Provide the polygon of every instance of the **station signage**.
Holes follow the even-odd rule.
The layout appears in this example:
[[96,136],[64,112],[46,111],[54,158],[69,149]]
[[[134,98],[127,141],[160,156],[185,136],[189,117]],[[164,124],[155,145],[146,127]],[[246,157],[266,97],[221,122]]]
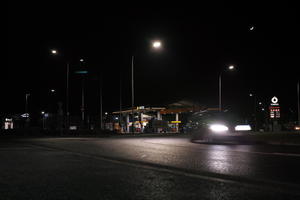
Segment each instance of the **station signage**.
[[181,123],[181,121],[171,121],[172,124],[177,124]]
[[270,118],[272,119],[276,119],[280,118],[280,107],[278,98],[275,95],[273,98],[272,96],[271,103],[269,108],[270,114]]

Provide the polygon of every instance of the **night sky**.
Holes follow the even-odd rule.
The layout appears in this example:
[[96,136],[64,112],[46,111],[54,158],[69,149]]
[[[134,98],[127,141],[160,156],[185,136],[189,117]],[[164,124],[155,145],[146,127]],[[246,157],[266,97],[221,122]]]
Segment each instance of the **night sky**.
[[[194,101],[210,107],[218,107],[218,78],[220,71],[231,65],[236,66],[236,71],[223,73],[223,106],[244,112],[254,107],[248,93],[256,93],[258,100],[268,104],[271,97],[276,95],[286,113],[296,112],[297,97],[296,86],[299,77],[299,10],[296,5],[286,3],[265,5],[252,3],[203,5],[170,7],[161,7],[157,5],[103,5],[71,2],[65,3],[52,1],[51,3],[12,3],[8,4],[7,27],[7,64],[2,66],[2,98],[1,113],[24,113],[25,94],[30,92],[29,108],[31,112],[39,112],[50,108],[49,105],[58,100],[65,101],[66,62],[70,62],[71,75],[70,80],[70,100],[71,114],[80,113],[80,104],[81,76],[72,73],[79,69],[87,69],[89,73],[86,83],[87,112],[92,115],[99,114],[99,78],[101,74],[103,86],[103,111],[115,111],[119,109],[120,80],[121,76],[123,108],[129,107],[131,103],[130,83],[131,55],[135,56],[136,105],[162,106],[184,99]],[[164,48],[158,52],[151,50],[150,46],[152,39],[161,39]],[[49,52],[54,48],[60,53],[55,56]],[[52,88],[58,91],[54,94],[49,93]],[[82,64],[78,60],[82,58],[86,61]],[[254,31],[249,29],[254,25]]]

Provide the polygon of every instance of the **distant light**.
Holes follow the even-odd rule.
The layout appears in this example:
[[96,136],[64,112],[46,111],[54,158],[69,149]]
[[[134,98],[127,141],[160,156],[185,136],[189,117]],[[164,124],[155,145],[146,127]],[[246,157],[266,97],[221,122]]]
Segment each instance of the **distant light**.
[[116,117],[114,118],[117,120],[120,118]]
[[55,91],[55,89],[51,89],[51,92],[54,93]]
[[235,130],[238,131],[250,131],[251,130],[251,126],[249,125],[237,125],[236,127],[235,125]]
[[265,111],[265,109],[263,108],[260,110]]
[[5,118],[5,121],[8,122],[12,122],[12,119],[10,118]]
[[88,74],[88,71],[83,70],[81,71],[75,71],[76,74]]
[[215,132],[224,132],[228,131],[228,127],[224,125],[220,124],[214,124],[210,126],[210,129]]
[[251,97],[254,95],[251,93],[248,95]]
[[105,112],[105,116],[106,115],[109,113]]
[[84,59],[80,59],[80,62],[84,62]]
[[262,105],[262,102],[259,102],[259,105]]
[[155,48],[157,49],[161,47],[161,42],[159,41],[154,41],[152,45],[154,49]]
[[227,68],[230,70],[232,70],[236,68],[232,65],[231,65]]
[[21,115],[21,117],[26,118],[30,117],[29,116],[29,113],[25,113]]
[[41,114],[44,115],[46,113],[43,111],[41,111]]
[[53,54],[57,54],[57,51],[55,50],[51,50],[52,55]]
[[250,26],[249,30],[252,31],[253,31],[255,27],[254,26]]

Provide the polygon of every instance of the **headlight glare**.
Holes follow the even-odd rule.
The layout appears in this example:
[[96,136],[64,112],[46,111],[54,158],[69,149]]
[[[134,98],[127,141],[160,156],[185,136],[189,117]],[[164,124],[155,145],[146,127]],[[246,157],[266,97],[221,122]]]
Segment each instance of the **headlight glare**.
[[214,132],[224,132],[228,131],[228,127],[222,124],[213,124],[211,125],[210,126],[210,130],[212,130]]

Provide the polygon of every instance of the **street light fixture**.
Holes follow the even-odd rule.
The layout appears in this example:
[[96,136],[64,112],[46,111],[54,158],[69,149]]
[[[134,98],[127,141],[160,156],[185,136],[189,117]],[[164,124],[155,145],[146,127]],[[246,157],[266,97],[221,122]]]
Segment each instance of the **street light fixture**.
[[[258,130],[257,129],[257,118],[256,113],[257,109],[256,102],[256,94],[249,93],[251,94],[248,96],[253,97],[253,104],[254,108],[253,112],[254,122],[254,131]],[[262,102],[259,102],[259,105],[262,105]],[[264,111],[263,109],[262,111]]]
[[[134,102],[135,98],[134,83],[134,59],[135,59],[134,55],[132,55],[131,64],[131,72],[132,72],[131,76],[132,80],[131,78],[132,94],[132,118],[134,122],[134,115],[133,117],[134,110],[133,112],[134,108]],[[162,42],[158,40],[154,40],[156,41],[152,41],[152,48],[156,50],[161,49],[162,45]],[[134,131],[133,126],[133,122],[132,125],[132,134]]]
[[152,42],[152,47],[156,49],[157,49],[161,48],[162,44],[161,45],[161,41],[157,41],[159,40]]
[[236,68],[232,65],[231,65],[227,68],[230,70],[234,70]]
[[[69,62],[67,62],[66,65],[66,116],[67,114],[66,121],[66,125],[68,128],[69,124],[69,114],[70,116],[69,109]],[[57,55],[58,53],[58,51],[54,49],[52,49],[51,52],[53,55]],[[52,91],[50,92],[55,92],[55,89],[54,91],[50,90]]]
[[[222,110],[222,72],[224,71],[221,71],[219,77],[219,112],[223,111]],[[231,71],[235,70],[235,66],[233,65],[228,66],[226,69],[229,69],[227,70]]]

